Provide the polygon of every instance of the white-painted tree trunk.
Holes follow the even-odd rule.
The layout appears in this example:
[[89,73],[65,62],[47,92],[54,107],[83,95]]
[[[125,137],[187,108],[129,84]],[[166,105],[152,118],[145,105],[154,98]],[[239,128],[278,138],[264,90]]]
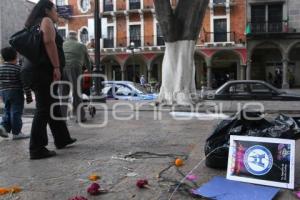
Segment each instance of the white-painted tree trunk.
[[185,40],[181,41],[171,42],[166,42],[165,46],[166,46],[162,67],[162,83],[158,99],[159,102],[163,104],[172,105],[176,104],[181,105],[188,105],[192,104],[192,95],[196,93],[195,82],[195,65],[194,61],[195,41],[193,40]]

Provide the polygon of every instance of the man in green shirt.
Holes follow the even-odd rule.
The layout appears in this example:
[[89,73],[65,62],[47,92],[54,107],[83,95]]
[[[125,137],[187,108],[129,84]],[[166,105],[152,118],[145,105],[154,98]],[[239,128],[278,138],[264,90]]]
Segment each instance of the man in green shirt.
[[[72,84],[73,88],[72,94],[73,96],[73,113],[76,117],[76,121],[85,122],[86,120],[84,110],[81,106],[80,115],[81,116],[77,116],[77,112],[79,104],[82,103],[82,97],[78,96],[78,91],[81,91],[81,87],[77,89],[77,81],[79,81],[78,77],[83,74],[83,67],[91,71],[91,64],[87,49],[85,45],[78,42],[77,36],[77,32],[70,31],[67,40],[64,42],[63,47],[65,55],[66,63],[62,76],[62,81],[68,81]],[[62,85],[62,95],[65,96],[69,94],[69,87],[66,85]],[[68,106],[62,106],[62,113],[64,117],[67,117]],[[67,103],[69,99],[63,99],[63,102]]]

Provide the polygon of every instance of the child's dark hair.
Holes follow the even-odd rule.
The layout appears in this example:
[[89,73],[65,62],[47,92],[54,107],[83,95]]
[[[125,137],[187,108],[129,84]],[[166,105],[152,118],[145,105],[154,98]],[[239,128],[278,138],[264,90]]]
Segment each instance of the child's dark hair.
[[14,48],[10,47],[6,47],[2,49],[1,50],[1,55],[3,59],[5,62],[14,61],[17,57],[17,52]]

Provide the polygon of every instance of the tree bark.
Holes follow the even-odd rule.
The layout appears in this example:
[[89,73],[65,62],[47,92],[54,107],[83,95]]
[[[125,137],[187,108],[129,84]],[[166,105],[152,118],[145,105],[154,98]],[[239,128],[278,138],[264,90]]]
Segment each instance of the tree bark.
[[195,47],[205,13],[209,0],[180,0],[174,10],[172,8],[169,0],[154,0],[155,8],[158,22],[159,22],[165,41],[166,49],[163,61],[162,70],[162,84],[158,100],[161,103],[169,104],[190,105],[192,101],[191,95],[196,93],[195,84],[195,76],[194,55]]

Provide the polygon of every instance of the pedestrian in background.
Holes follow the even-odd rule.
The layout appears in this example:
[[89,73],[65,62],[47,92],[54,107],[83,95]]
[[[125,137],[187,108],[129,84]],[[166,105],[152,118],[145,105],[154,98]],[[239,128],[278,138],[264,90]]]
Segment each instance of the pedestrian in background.
[[[67,41],[64,42],[63,47],[66,59],[66,65],[63,71],[62,80],[68,81],[72,84],[73,88],[72,93],[73,101],[72,106],[73,104],[73,113],[76,117],[76,121],[85,122],[86,120],[85,114],[83,106],[81,106],[80,111],[78,111],[79,106],[82,102],[82,96],[78,96],[79,92],[82,93],[82,78],[81,80],[77,79],[83,74],[83,69],[86,68],[90,73],[91,69],[91,64],[87,49],[85,45],[78,42],[77,33],[73,31],[70,31],[68,36]],[[62,95],[65,96],[70,93],[70,88],[66,85],[62,85]],[[62,115],[67,118],[68,106],[64,105],[62,107]],[[66,104],[69,99],[65,98],[63,100]],[[77,84],[79,80],[81,83]],[[78,117],[78,112],[80,113]],[[78,88],[78,84],[80,87]]]
[[[17,64],[17,52],[11,47],[6,47],[1,50],[1,55],[4,61],[4,63],[0,65],[0,94],[2,98],[4,105],[4,113],[2,119],[0,131],[0,136],[7,138],[11,131],[13,140],[30,138],[30,136],[25,134],[21,132],[22,128],[22,117],[24,106],[24,98],[23,85],[21,79],[21,66]],[[32,100],[31,91],[27,86],[24,89],[26,96],[26,102],[31,104]]]
[[141,75],[140,80],[140,82],[141,86],[145,86],[146,82],[144,75]]
[[90,49],[95,49],[95,40],[93,37],[87,45],[87,48]]
[[[51,151],[46,148],[48,143],[47,130],[47,124],[49,125],[54,139],[54,143],[57,149],[61,149],[77,141],[75,140],[77,139],[71,138],[65,121],[56,119],[62,117],[60,106],[54,106],[51,111],[51,105],[55,104],[59,104],[59,99],[52,95],[51,91],[51,85],[53,82],[61,80],[61,72],[65,64],[65,60],[63,50],[63,40],[55,28],[54,23],[58,23],[58,15],[56,11],[56,6],[49,0],[40,0],[34,7],[25,24],[28,29],[36,25],[40,25],[40,29],[43,37],[43,42],[42,44],[45,49],[45,55],[40,59],[39,64],[32,64],[26,58],[24,61],[25,68],[32,68],[32,88],[35,95],[36,105],[36,109],[32,123],[30,143],[30,159],[41,159],[51,157],[56,155],[56,151]],[[54,87],[54,93],[57,97],[57,87]]]

